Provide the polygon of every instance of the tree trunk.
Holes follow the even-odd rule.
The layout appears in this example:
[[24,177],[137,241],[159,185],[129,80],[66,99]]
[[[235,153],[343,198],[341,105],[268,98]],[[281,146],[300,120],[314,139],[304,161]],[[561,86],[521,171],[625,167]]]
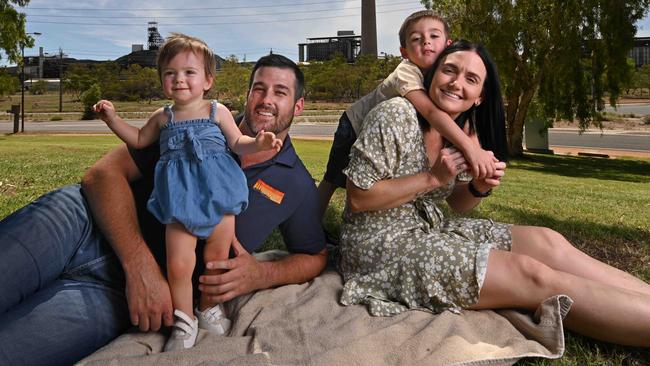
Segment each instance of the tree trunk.
[[[515,129],[515,122],[519,105],[521,93],[521,89],[515,90],[517,91],[510,90],[507,96],[506,117],[508,147],[509,156],[513,156],[517,155],[513,152],[512,146],[515,139],[516,134],[512,134]],[[521,145],[521,141],[519,141],[519,145]],[[518,143],[514,143],[515,146]]]
[[513,118],[508,117],[508,133],[509,155],[512,157],[521,157],[523,154],[523,129],[527,111],[535,93],[535,89],[533,87],[523,91],[521,98],[518,98],[518,104],[516,108],[516,112]]

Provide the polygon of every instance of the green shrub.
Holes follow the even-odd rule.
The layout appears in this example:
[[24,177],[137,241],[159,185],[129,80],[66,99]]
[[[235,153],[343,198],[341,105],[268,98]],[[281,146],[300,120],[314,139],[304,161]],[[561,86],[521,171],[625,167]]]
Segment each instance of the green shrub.
[[82,120],[87,120],[94,119],[96,114],[92,111],[92,107],[95,103],[101,99],[101,92],[100,88],[98,84],[93,84],[85,91],[81,94],[80,99],[84,107],[82,118]]
[[35,95],[42,95],[46,92],[48,85],[47,81],[41,80],[37,80],[39,81],[34,82],[30,85],[29,90],[30,94]]
[[57,115],[53,116],[50,119],[50,121],[61,121],[62,119],[62,117]]

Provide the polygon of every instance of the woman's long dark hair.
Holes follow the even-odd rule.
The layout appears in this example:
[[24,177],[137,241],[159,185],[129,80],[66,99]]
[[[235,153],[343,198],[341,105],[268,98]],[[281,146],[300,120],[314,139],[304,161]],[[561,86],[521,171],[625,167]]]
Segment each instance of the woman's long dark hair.
[[[505,125],[505,114],[498,73],[495,65],[485,48],[481,45],[472,43],[466,40],[459,40],[447,47],[439,56],[431,69],[424,77],[424,87],[428,94],[436,70],[440,64],[451,53],[462,51],[472,51],[477,53],[482,60],[486,69],[486,77],[484,81],[482,93],[482,102],[477,106],[473,106],[467,111],[460,114],[456,122],[462,129],[466,122],[470,122],[470,132],[476,131],[481,146],[486,150],[491,150],[500,161],[506,161],[508,154]],[[429,124],[423,116],[418,112],[418,118],[421,125],[428,128]]]

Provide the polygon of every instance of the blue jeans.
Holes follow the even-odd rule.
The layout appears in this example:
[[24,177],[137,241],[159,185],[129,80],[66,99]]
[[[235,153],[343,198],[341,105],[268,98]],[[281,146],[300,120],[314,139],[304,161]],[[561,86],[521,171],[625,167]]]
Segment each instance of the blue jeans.
[[124,293],[124,275],[119,261],[94,222],[79,185],[72,185],[49,193],[0,221],[0,359],[0,365],[70,365],[103,346],[129,328],[130,324],[127,302]]

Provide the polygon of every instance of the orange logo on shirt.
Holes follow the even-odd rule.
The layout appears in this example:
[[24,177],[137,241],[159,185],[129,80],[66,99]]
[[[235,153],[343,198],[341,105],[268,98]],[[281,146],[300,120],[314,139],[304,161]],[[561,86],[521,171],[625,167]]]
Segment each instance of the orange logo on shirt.
[[284,193],[267,184],[267,183],[260,179],[253,185],[253,188],[269,199],[277,204],[281,204],[284,196]]

